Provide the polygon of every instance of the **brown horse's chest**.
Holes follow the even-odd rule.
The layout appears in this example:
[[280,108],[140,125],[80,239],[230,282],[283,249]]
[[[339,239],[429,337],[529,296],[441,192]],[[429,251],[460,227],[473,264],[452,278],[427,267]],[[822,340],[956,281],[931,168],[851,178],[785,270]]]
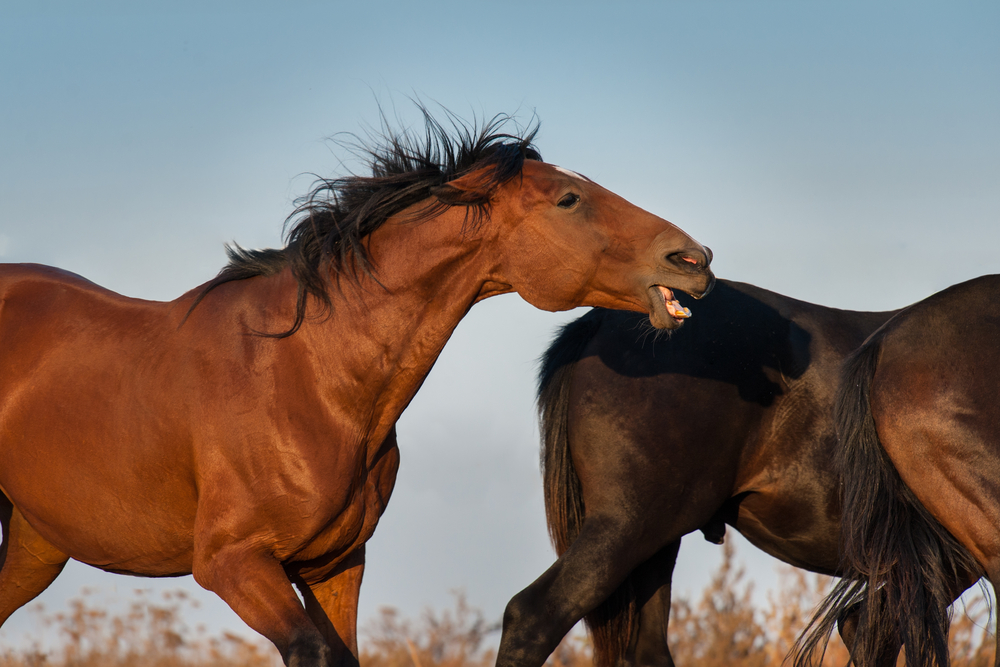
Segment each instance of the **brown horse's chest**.
[[[392,490],[398,468],[399,456],[393,432],[374,454],[370,463],[367,456],[359,456],[350,486],[350,492],[342,502],[330,504],[320,488],[316,490],[316,495],[308,505],[313,505],[313,509],[284,546],[275,550],[276,557],[294,569],[305,579],[320,578],[335,567],[346,556],[364,544],[373,534],[378,521],[385,508]],[[339,479],[333,484],[339,488],[343,486],[344,481]]]

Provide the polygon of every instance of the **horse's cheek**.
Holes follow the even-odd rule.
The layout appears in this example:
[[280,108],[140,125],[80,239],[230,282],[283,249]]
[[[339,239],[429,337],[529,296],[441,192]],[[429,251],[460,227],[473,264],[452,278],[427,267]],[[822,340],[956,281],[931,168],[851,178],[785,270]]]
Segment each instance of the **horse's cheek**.
[[501,282],[511,285],[521,298],[537,308],[551,312],[565,310],[579,304],[586,292],[597,260],[589,248],[582,248],[580,241],[568,235],[566,231],[557,228],[535,229],[522,226],[507,238],[500,269]]

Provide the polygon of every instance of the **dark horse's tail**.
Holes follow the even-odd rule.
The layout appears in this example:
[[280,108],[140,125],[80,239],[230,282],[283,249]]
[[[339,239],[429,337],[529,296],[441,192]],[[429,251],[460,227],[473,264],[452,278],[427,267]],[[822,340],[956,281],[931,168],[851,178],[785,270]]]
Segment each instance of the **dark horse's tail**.
[[795,649],[795,667],[805,667],[820,655],[835,625],[856,609],[860,614],[852,655],[856,667],[875,666],[884,647],[904,643],[908,664],[943,667],[948,664],[948,616],[946,610],[953,599],[955,584],[980,570],[972,556],[929,514],[903,482],[881,444],[868,400],[881,349],[881,337],[877,334],[845,361],[835,410],[840,443],[838,462],[843,481],[842,560],[843,577],[820,607]]
[[[539,376],[538,400],[543,446],[541,457],[546,515],[550,536],[557,553],[561,556],[577,537],[582,527],[585,512],[580,483],[571,459],[568,440],[569,394],[575,364],[581,357],[585,348],[600,327],[603,311],[595,309],[582,317],[564,326],[543,356]],[[625,655],[637,618],[635,597],[630,577],[603,603],[584,618],[594,642],[594,660],[596,667],[612,667]]]

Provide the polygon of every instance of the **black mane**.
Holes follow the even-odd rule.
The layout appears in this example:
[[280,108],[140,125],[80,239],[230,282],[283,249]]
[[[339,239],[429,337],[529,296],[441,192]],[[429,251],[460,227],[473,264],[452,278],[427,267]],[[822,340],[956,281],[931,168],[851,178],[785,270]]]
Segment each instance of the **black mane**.
[[[256,250],[227,245],[228,264],[202,289],[191,310],[214,288],[231,281],[275,274],[289,266],[298,283],[296,314],[291,327],[282,333],[265,335],[284,338],[296,332],[304,320],[307,297],[313,296],[328,310],[332,305],[327,289],[328,278],[357,278],[360,271],[370,276],[374,270],[362,240],[385,223],[388,218],[421,201],[435,197],[414,215],[414,221],[430,219],[452,205],[466,207],[466,226],[475,229],[489,217],[491,198],[499,187],[519,174],[525,159],[542,159],[532,142],[539,126],[535,123],[520,135],[501,131],[513,119],[499,114],[479,127],[475,120],[469,125],[446,111],[451,133],[422,106],[418,106],[424,118],[423,137],[408,130],[392,132],[383,116],[382,132],[366,141],[355,138],[347,147],[362,158],[371,171],[371,176],[352,175],[331,179],[318,179],[309,193],[295,201],[296,207],[286,220],[285,248]],[[457,193],[440,187],[464,174],[489,167],[489,175],[474,192]]]

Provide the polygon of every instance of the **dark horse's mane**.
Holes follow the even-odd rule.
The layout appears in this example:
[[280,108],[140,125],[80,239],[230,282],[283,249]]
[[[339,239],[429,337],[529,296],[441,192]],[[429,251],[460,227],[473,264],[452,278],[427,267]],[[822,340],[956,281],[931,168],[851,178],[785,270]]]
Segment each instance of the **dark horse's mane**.
[[[423,200],[434,198],[412,216],[414,223],[430,219],[453,205],[466,207],[466,229],[475,229],[489,217],[491,199],[498,188],[520,174],[525,159],[542,160],[532,141],[538,129],[537,121],[518,135],[502,131],[512,118],[501,114],[480,125],[475,120],[468,124],[446,110],[451,132],[422,105],[417,105],[425,120],[422,137],[408,130],[391,131],[383,115],[381,132],[344,144],[371,169],[371,176],[353,175],[316,181],[309,193],[295,201],[296,208],[285,221],[286,246],[281,249],[246,249],[236,245],[227,245],[228,264],[200,292],[188,313],[214,288],[228,282],[260,276],[272,276],[289,266],[299,285],[295,318],[288,331],[262,334],[278,338],[293,335],[304,321],[307,297],[314,297],[328,310],[332,305],[327,289],[329,278],[358,277],[359,271],[372,276],[374,269],[362,240],[385,223],[392,216]],[[489,168],[473,192],[440,187],[466,173]]]

